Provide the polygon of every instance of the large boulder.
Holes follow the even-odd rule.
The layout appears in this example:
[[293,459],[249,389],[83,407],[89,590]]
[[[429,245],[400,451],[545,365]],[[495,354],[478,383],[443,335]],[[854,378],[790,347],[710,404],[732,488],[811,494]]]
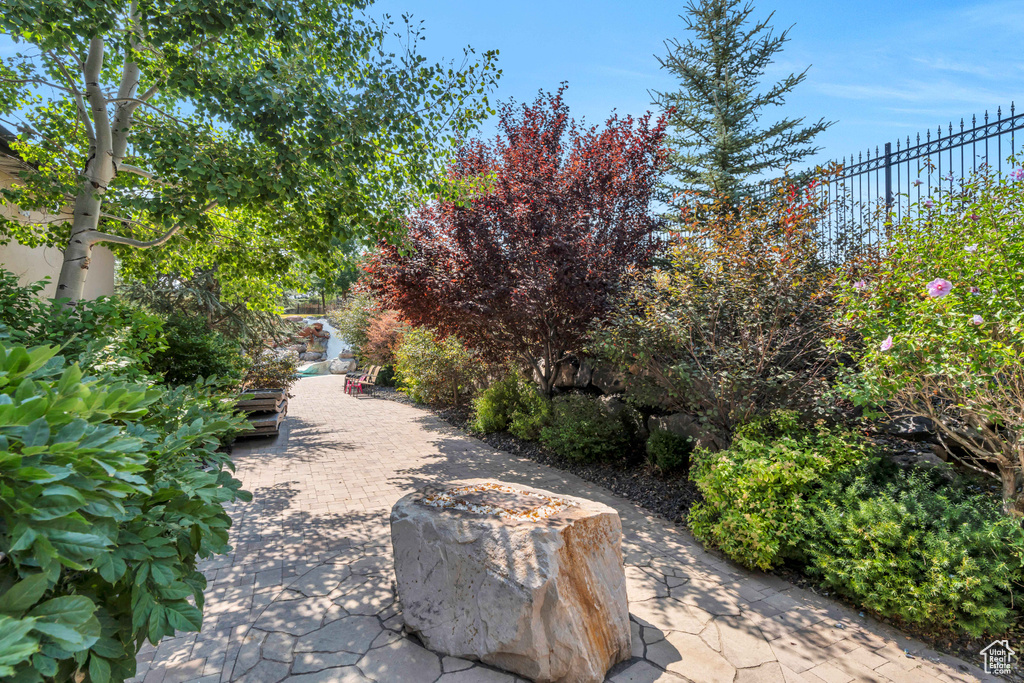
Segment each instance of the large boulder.
[[558,388],[573,388],[575,385],[575,381],[577,370],[575,366],[570,362],[563,362],[558,368],[555,379],[554,386]]
[[580,361],[580,366],[575,376],[575,387],[583,389],[587,388],[591,384],[594,371],[593,366],[586,360],[584,359]]
[[308,362],[316,362],[326,360],[326,354],[318,352],[307,352],[299,354],[300,360]]
[[406,628],[417,634],[428,648],[444,654],[481,661],[537,681],[594,682],[603,680],[609,667],[631,656],[630,628],[621,543],[621,523],[617,512],[606,505],[519,485],[479,480],[447,488],[430,488],[405,496],[392,508],[391,529],[397,586]]
[[345,360],[335,359],[330,361],[329,369],[331,374],[341,375],[349,372],[353,372],[356,368],[357,363],[353,360]]
[[599,366],[594,369],[592,374],[591,383],[603,393],[607,394],[622,393],[626,388],[626,373],[612,368],[608,366]]
[[665,416],[653,416],[648,419],[648,428],[651,433],[658,431],[666,431],[689,439],[694,446],[717,450],[721,449],[724,445],[721,440],[710,430],[702,426],[694,416],[684,413],[675,413]]

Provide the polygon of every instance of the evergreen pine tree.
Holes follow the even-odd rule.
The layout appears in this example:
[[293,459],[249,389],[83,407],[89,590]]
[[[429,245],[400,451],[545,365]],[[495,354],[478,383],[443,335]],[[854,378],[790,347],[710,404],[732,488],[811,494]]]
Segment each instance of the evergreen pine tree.
[[807,70],[764,87],[761,82],[767,67],[788,39],[788,29],[776,35],[769,23],[774,13],[758,23],[749,21],[754,6],[745,0],[688,0],[686,15],[680,15],[693,35],[685,44],[676,39],[666,41],[667,55],[659,58],[660,65],[678,77],[681,87],[677,92],[653,92],[655,103],[669,113],[671,158],[669,174],[677,181],[666,188],[671,194],[686,189],[702,192],[719,192],[735,199],[744,193],[746,179],[763,171],[782,168],[817,152],[821,148],[812,146],[811,140],[833,123],[822,120],[806,126],[803,119],[783,119],[769,126],[760,125],[766,107],[784,104],[785,96],[804,80]]

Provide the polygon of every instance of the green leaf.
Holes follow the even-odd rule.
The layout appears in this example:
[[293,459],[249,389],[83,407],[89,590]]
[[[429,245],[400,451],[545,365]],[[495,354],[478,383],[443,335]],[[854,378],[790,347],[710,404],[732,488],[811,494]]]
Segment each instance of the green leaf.
[[13,672],[13,667],[27,660],[40,649],[38,640],[31,635],[35,621],[31,619],[17,620],[5,615],[0,615],[0,676],[10,676]]
[[45,574],[39,573],[30,576],[16,583],[0,597],[0,612],[12,616],[20,616],[42,598],[50,583]]

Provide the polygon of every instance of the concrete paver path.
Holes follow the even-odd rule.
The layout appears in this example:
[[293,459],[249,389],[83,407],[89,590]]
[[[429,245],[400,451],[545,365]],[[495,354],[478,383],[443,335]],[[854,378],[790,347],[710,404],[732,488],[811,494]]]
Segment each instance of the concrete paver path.
[[349,397],[342,392],[343,376],[305,378],[296,386],[285,428],[277,439],[240,445],[235,452],[237,475],[255,499],[232,508],[234,553],[203,564],[209,583],[203,632],[166,640],[139,653],[138,683],[278,682],[481,683],[517,681],[513,676],[469,661],[434,654],[403,633],[400,605],[396,602],[388,522],[390,508],[402,495],[428,484],[475,478],[495,478],[604,502],[620,511],[635,655],[608,673],[612,682],[845,683],[852,681],[907,682],[996,680],[974,666],[936,652],[842,606],[769,575],[748,572],[703,550],[689,535],[606,490],[566,473],[502,453],[451,428],[423,409],[370,397]]

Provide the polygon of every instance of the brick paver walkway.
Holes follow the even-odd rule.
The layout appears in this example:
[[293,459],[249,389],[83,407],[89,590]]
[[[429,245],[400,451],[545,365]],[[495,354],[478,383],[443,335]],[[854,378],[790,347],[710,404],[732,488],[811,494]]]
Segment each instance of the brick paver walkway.
[[635,505],[574,476],[505,454],[457,432],[424,410],[380,399],[344,396],[341,376],[305,378],[296,386],[284,432],[274,441],[253,442],[236,449],[237,475],[255,498],[232,509],[234,553],[203,565],[209,581],[203,632],[164,641],[140,652],[138,682],[159,683],[246,681],[272,683],[288,678],[296,682],[461,683],[513,682],[515,677],[468,661],[436,655],[403,634],[400,607],[395,600],[388,522],[389,509],[401,496],[430,483],[489,477],[597,500],[617,508],[622,520],[635,658],[612,669],[607,680],[617,683],[661,681],[732,682],[973,681],[990,679],[976,667],[939,654],[840,605],[771,576],[748,572],[703,550],[687,533],[638,509]]

